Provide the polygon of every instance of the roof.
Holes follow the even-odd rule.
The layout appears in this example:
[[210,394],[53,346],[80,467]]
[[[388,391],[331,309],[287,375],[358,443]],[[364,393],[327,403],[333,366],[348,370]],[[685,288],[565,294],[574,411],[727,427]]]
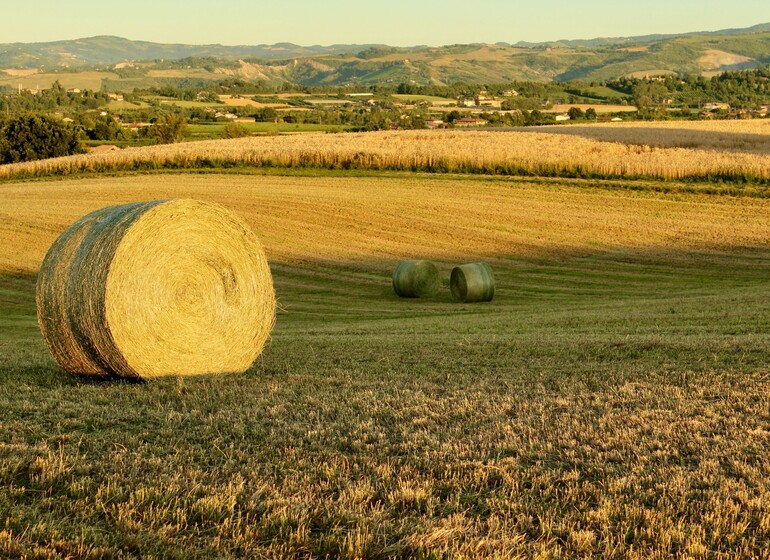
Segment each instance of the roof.
[[115,145],[100,145],[90,148],[89,151],[91,153],[101,153],[115,151],[121,149]]

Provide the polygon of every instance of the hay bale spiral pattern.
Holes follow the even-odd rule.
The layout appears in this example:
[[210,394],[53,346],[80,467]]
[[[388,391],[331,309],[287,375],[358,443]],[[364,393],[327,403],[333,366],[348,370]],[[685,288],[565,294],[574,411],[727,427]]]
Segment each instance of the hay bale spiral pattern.
[[495,282],[491,267],[486,262],[480,262],[460,265],[453,269],[450,276],[450,288],[453,300],[465,303],[486,302],[493,300],[495,290]]
[[103,208],[84,217],[65,230],[49,249],[39,271],[36,296],[38,321],[45,340],[57,363],[69,373],[130,379],[152,378],[167,375],[190,375],[246,371],[261,352],[275,321],[275,298],[270,270],[261,243],[243,221],[218,205],[192,200],[170,200],[133,203]]
[[431,297],[435,295],[440,288],[440,281],[439,272],[437,268],[432,262],[423,260],[401,262],[394,271],[392,281],[393,289],[398,296],[406,298]]

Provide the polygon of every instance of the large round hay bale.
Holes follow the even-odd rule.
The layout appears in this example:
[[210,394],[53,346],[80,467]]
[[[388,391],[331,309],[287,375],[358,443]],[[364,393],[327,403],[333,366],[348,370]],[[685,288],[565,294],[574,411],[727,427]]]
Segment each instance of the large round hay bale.
[[259,240],[242,220],[218,205],[192,200],[172,200],[134,203],[105,208],[89,214],[66,229],[50,248],[39,271],[36,295],[39,327],[56,361],[70,373],[130,379],[154,378],[159,376],[241,372],[247,370],[261,352],[274,323],[275,297],[269,267]]
[[495,282],[491,267],[486,262],[480,262],[460,265],[453,269],[450,276],[450,287],[452,298],[456,301],[467,303],[482,302],[487,302],[493,300],[495,289]]
[[432,262],[424,260],[415,260],[413,261],[406,261],[399,264],[393,274],[392,284],[395,292],[398,296],[406,298],[433,297],[440,288],[440,282],[439,271]]

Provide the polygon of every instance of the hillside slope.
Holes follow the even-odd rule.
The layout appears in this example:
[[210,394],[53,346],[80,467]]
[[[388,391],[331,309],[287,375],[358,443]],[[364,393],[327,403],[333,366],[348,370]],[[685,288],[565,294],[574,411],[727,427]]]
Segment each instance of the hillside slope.
[[102,37],[47,43],[0,45],[0,81],[15,77],[22,71],[71,73],[76,71],[95,70],[117,72],[119,77],[111,81],[110,88],[130,87],[141,80],[144,85],[170,80],[184,81],[193,86],[232,77],[278,84],[285,82],[310,86],[369,85],[391,83],[446,84],[455,82],[496,83],[526,80],[547,82],[577,80],[598,81],[627,76],[673,73],[701,74],[770,64],[770,28],[765,24],[744,30],[676,35],[527,44],[478,44],[404,48],[378,45],[340,45],[303,47],[291,44],[245,46],[201,45],[169,45],[129,40],[116,37]]

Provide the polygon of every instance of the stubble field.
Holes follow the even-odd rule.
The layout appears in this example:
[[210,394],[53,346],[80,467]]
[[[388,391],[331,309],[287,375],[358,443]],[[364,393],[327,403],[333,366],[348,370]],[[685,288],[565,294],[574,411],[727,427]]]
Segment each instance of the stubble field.
[[[176,173],[3,183],[0,193],[0,557],[356,558],[766,557],[770,537],[770,368],[770,200],[759,197],[697,194],[669,183],[664,193],[628,182],[309,171],[279,174]],[[262,358],[244,375],[163,380],[142,385],[84,382],[61,373],[45,350],[35,322],[34,275],[50,242],[74,219],[108,204],[171,197],[192,197],[219,202],[244,217],[266,244],[280,306],[274,334]],[[434,258],[442,272],[445,288],[436,300],[399,300],[390,289],[390,274],[399,259]],[[499,285],[494,302],[466,306],[450,302],[446,285],[452,264],[484,259],[492,264]]]

